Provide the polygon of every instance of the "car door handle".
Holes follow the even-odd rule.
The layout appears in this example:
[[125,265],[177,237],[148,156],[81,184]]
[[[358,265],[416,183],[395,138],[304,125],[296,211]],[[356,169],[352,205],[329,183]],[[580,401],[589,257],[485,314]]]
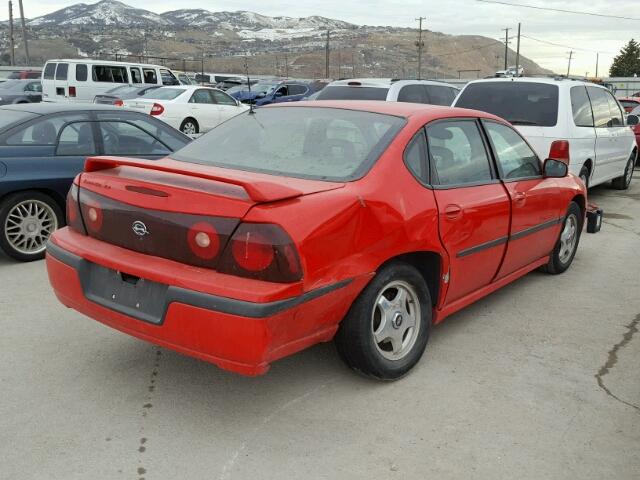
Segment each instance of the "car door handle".
[[514,202],[518,205],[520,206],[525,204],[527,196],[525,192],[516,192],[514,195]]
[[454,204],[450,204],[445,207],[444,212],[447,218],[451,220],[459,219],[462,215],[462,207],[458,205]]

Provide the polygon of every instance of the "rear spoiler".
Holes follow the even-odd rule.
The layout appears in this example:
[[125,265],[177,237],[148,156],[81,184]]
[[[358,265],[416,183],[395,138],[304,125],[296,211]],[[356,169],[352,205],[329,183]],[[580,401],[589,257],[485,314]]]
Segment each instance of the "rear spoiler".
[[84,172],[93,172],[125,166],[178,174],[210,180],[238,186],[244,189],[253,202],[264,203],[293,198],[303,195],[302,191],[274,182],[266,180],[257,180],[244,172],[229,170],[229,174],[222,175],[217,173],[210,167],[167,159],[158,160],[154,161],[115,157],[90,157],[85,160]]

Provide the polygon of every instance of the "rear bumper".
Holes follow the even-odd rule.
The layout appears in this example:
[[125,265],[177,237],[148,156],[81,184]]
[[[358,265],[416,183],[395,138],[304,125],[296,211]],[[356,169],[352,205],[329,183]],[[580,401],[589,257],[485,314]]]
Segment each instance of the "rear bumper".
[[61,303],[111,327],[138,338],[215,364],[221,368],[246,375],[258,375],[266,372],[271,362],[317,343],[331,340],[353,300],[368,281],[369,276],[337,283],[290,298],[258,303],[204,293],[182,287],[168,286],[164,298],[154,299],[163,304],[159,318],[155,319],[136,314],[135,309],[110,302],[108,298],[93,296],[84,273],[92,262],[56,244],[54,235],[47,250],[46,262],[50,282]]

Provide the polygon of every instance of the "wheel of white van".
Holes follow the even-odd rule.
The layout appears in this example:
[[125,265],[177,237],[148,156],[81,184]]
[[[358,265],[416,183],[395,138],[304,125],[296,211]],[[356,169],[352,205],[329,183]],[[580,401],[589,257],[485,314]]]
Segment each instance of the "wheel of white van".
[[588,189],[589,183],[589,170],[587,166],[585,166],[587,165],[583,166],[580,172],[579,177],[583,182]]
[[189,135],[193,135],[198,133],[199,131],[199,127],[198,123],[195,119],[191,118],[186,118],[182,123],[180,129],[184,134]]
[[335,340],[338,352],[347,365],[359,373],[382,380],[395,380],[405,375],[415,366],[422,356],[426,346],[431,328],[432,308],[429,290],[422,275],[413,267],[405,263],[395,262],[382,268],[355,301],[341,324]]
[[0,206],[0,224],[2,228],[2,235],[0,235],[0,247],[7,254],[18,261],[32,261],[44,258],[47,242],[51,234],[58,228],[64,225],[64,217],[60,208],[53,199],[39,192],[29,191],[13,194],[6,198]]
[[544,270],[552,274],[559,274],[565,272],[571,265],[576,254],[582,230],[583,217],[581,209],[576,202],[571,202],[563,222],[559,237],[556,245]]
[[612,188],[619,190],[625,190],[629,188],[633,175],[634,171],[636,158],[636,154],[634,152],[630,157],[626,165],[625,170],[622,176],[615,178],[612,182]]

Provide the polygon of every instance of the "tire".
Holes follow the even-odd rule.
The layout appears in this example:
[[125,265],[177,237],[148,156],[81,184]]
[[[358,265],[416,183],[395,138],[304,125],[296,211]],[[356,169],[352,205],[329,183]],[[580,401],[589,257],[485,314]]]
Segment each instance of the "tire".
[[[432,316],[432,305],[429,290],[422,275],[413,267],[405,263],[393,262],[382,268],[354,302],[340,326],[335,339],[337,350],[344,362],[358,373],[381,380],[396,380],[407,374],[418,362],[424,353],[430,333]],[[406,301],[402,301],[400,292],[404,292]]]
[[[566,271],[571,265],[576,254],[583,226],[583,215],[581,210],[577,203],[572,201],[569,206],[567,214],[563,222],[561,231],[556,245],[544,270],[548,273],[553,274],[560,274]],[[571,225],[573,225],[573,232],[569,233],[572,229]],[[571,241],[570,245],[566,244]]]
[[590,175],[589,168],[585,165],[584,164],[579,174],[579,178],[583,181],[587,189],[589,188],[589,173]]
[[198,123],[195,119],[191,118],[186,118],[182,123],[180,127],[180,131],[185,134],[189,135],[191,134],[195,134],[199,133],[199,127]]
[[623,175],[617,178],[613,179],[612,184],[612,188],[619,190],[625,190],[629,188],[632,179],[635,166],[636,156],[635,152],[631,154],[626,165]]
[[9,195],[0,206],[0,248],[8,255],[17,260],[25,262],[37,260],[44,258],[46,249],[46,244],[51,234],[58,228],[64,226],[64,216],[62,210],[52,198],[44,194],[33,191],[27,191]]

